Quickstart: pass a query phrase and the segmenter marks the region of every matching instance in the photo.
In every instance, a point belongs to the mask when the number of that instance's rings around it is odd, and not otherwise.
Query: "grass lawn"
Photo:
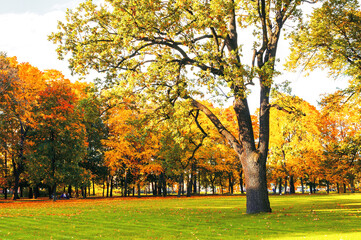
[[[54,203],[50,201],[19,201],[15,203],[10,201],[0,201],[0,239],[344,239],[361,239],[361,194],[348,194],[342,195],[333,194],[323,195],[270,196],[273,213],[267,214],[245,215],[245,196],[174,198],[154,198],[130,199],[118,198],[112,199],[62,200]]]

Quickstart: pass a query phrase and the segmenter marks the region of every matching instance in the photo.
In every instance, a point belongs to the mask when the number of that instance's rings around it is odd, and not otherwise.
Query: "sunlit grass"
[[[174,198],[111,199],[58,201],[54,203],[45,201],[14,203],[0,203],[0,239],[345,239],[361,239],[361,194],[339,195],[334,195],[296,196],[271,196],[272,213],[252,215],[245,214],[245,196]]]

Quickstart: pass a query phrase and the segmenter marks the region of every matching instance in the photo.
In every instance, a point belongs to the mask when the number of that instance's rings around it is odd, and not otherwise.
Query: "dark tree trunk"
[[[18,192],[19,186],[20,176],[20,172],[16,169],[18,168],[14,167],[14,183],[13,196],[13,200],[16,200],[20,198]]]
[[[313,192],[315,195],[316,191],[316,180],[314,180],[313,185]]]
[[[33,190],[31,186],[29,186],[28,198],[31,199],[33,198]]]
[[[49,198],[50,199],[54,198],[52,196],[52,189],[50,185],[47,186],[48,190],[48,194]]]
[[[37,183],[34,187],[34,191],[33,189],[34,195],[34,199],[36,199],[40,196],[39,187]]]
[[[106,186],[107,184],[106,189],[107,187],[106,196],[108,199],[109,195],[109,177],[107,177]],[[125,182],[125,188],[126,190],[126,186],[127,186]]]
[[[5,199],[9,198],[7,196],[7,190],[6,186],[3,190],[4,195],[4,199]]]
[[[95,180],[93,179],[92,181],[93,193],[92,195],[95,196]]]
[[[113,176],[110,176],[110,197],[113,197],[113,189],[114,187]]]
[[[53,192],[53,201],[56,201],[57,196],[56,191],[57,186],[55,182],[53,185],[53,190],[52,188]]]
[[[300,181],[301,179],[301,184],[302,194],[304,194],[304,184],[302,176],[301,178]]]
[[[72,198],[72,186],[70,185],[68,185],[68,194],[69,198]]]
[[[343,185],[343,193],[346,193],[347,192],[346,188],[346,184],[344,182]]]
[[[287,189],[288,185],[287,187],[288,180],[287,182],[287,175],[284,180],[285,181],[284,185],[285,184],[284,192],[285,196],[287,193]]]
[[[291,174],[289,182],[290,184],[290,194],[295,194],[295,189],[294,176],[292,175]]]
[[[350,179],[351,193],[355,193],[355,190],[354,179]]]
[[[179,177],[178,184],[178,192],[177,196],[180,197],[181,195],[182,189],[183,175],[182,173]]]
[[[282,192],[282,178],[279,178],[278,186],[278,190],[279,190],[278,192],[281,196]]]
[[[229,193],[233,195],[234,194],[234,190],[233,183],[234,185],[233,176],[232,174],[229,174]]]
[[[103,186],[102,197],[106,196],[105,195],[105,184],[103,181]],[[123,196],[124,196],[123,193],[124,189],[123,188],[122,195]]]
[[[197,194],[197,176],[195,173],[193,177],[194,178],[193,181],[193,193],[196,194]]]
[[[141,191],[140,184],[138,181],[137,186],[137,193],[139,199],[141,196]]]
[[[24,187],[20,186],[20,198],[23,198],[23,188]]]
[[[167,185],[165,173],[162,172],[161,175],[162,176],[161,179],[162,183],[162,187],[163,197],[166,197],[167,195]]]
[[[309,189],[311,194],[313,193],[312,183],[310,181],[309,185]]]
[[[187,182],[187,197],[191,197],[192,189],[192,179],[193,181],[192,177],[193,175],[192,173]]]
[[[337,193],[340,194],[340,190],[339,183],[337,183],[336,187],[337,185]]]
[[[326,189],[328,195],[330,191],[329,181],[326,181]]]
[[[243,185],[244,187],[243,174],[243,170],[241,170],[239,175],[240,179],[240,186],[241,194],[244,194],[244,190]]]

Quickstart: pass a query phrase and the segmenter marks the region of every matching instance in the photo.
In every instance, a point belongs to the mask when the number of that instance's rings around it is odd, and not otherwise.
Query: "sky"
[[[83,0],[0,0],[0,52],[6,52],[8,56],[16,56],[19,62],[28,62],[41,70],[52,69],[56,69],[60,71],[68,78],[73,81],[77,80],[80,76],[72,76],[66,61],[61,61],[57,59],[56,48],[54,44],[47,40],[49,34],[57,30],[57,21],[64,21],[66,8],[73,9]],[[291,73],[284,72],[282,64],[288,53],[288,44],[287,40],[282,40],[279,44],[278,56],[281,60],[276,69],[283,74],[277,78],[278,83],[285,80],[291,81],[291,86],[294,94],[316,106],[321,94],[331,93],[339,88],[343,88],[347,86],[347,80],[335,80],[327,77],[327,72],[319,70],[313,72],[306,77],[301,72]],[[258,89],[255,88],[252,95],[248,98],[251,112],[255,111],[258,105],[259,100]],[[243,39],[244,46],[246,56],[251,55],[251,46],[246,46],[252,42],[247,39]],[[245,35],[239,34],[239,38]]]

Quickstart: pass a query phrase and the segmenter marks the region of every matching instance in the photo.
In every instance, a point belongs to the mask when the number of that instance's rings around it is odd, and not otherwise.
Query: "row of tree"
[[[145,107],[138,104],[136,96],[130,94],[125,97],[117,87],[99,91],[91,84],[68,81],[60,72],[53,70],[42,72],[27,63],[18,63],[15,57],[11,58],[2,55],[1,60],[1,88],[0,162],[1,166],[0,184],[7,199],[7,189],[13,189],[13,199],[19,198],[18,189],[28,188],[29,197],[39,197],[39,188],[47,188],[49,195],[55,197],[58,189],[68,187],[67,192],[72,195],[72,187],[81,190],[83,197],[90,193],[90,186],[103,186],[103,195],[112,196],[113,189],[120,188],[123,196],[152,192],[155,195],[167,195],[170,191],[189,195],[210,191],[214,193],[234,193],[235,189],[244,192],[244,173],[238,157],[215,127],[207,120],[206,116],[197,109],[188,101],[177,101],[172,107],[157,111],[157,106],[150,103]],[[287,87],[273,91],[271,115],[271,135],[269,159],[267,167],[268,180],[268,188],[281,193],[282,185],[286,191],[288,184],[290,193],[295,193],[295,186],[309,186],[311,193],[315,191],[316,185],[325,186],[328,192],[332,186],[346,190],[346,185],[355,192],[355,184],[360,178],[360,105],[357,95],[350,95],[344,90],[325,97],[321,104],[321,111],[299,98],[291,95]],[[215,107],[210,103],[203,100],[202,104],[212,111],[232,133],[236,134],[236,116],[232,108]],[[257,116],[252,116],[255,139],[258,134]]]
[[[279,186],[287,179],[292,187],[296,179],[313,186],[321,181],[328,185],[333,182],[354,184],[357,175],[358,157],[357,132],[346,110],[359,93],[360,51],[360,14],[358,1],[334,0],[251,0],[134,0],[118,1],[106,0],[100,5],[88,0],[80,4],[76,9],[67,11],[65,22],[59,22],[58,30],[48,38],[58,45],[57,52],[60,58],[67,58],[73,72],[85,75],[92,70],[106,73],[106,78],[100,82],[102,91],[74,92],[64,99],[68,110],[57,109],[47,94],[54,90],[43,88],[44,98],[30,103],[14,99],[10,94],[3,100],[30,107],[22,121],[14,108],[1,113],[17,120],[13,133],[20,136],[12,145],[14,150],[10,156],[20,163],[13,168],[15,181],[32,166],[31,162],[40,159],[51,169],[45,174],[52,177],[46,180],[54,189],[64,173],[59,161],[62,155],[73,151],[65,151],[67,142],[78,141],[73,152],[84,152],[85,157],[79,158],[80,174],[72,168],[76,176],[96,178],[102,171],[109,181],[111,186],[116,182],[124,186],[123,194],[128,192],[129,182],[141,189],[143,182],[152,180],[161,193],[170,179],[180,185],[186,181],[188,190],[205,180],[210,182],[226,178],[219,172],[226,163],[232,163],[227,174],[231,190],[234,176],[243,176],[247,191],[247,213],[271,212],[268,196],[267,175]],[[278,92],[271,100],[271,94],[277,74],[277,51],[283,30],[287,30],[292,41],[288,66],[292,69],[300,67],[311,70],[318,67],[329,68],[332,74],[346,76],[352,81],[349,89],[324,100],[320,112],[295,97]],[[248,87],[259,82],[259,111],[256,117],[250,114],[247,97],[252,93]],[[213,107],[210,103],[200,100],[203,96],[233,98],[232,110]],[[65,126],[62,121],[76,122],[79,115],[80,123],[72,125],[70,132],[75,135],[68,139],[50,126]],[[304,22],[302,12],[304,4],[322,2]],[[248,54],[240,42],[250,40],[254,43]],[[51,74],[44,73],[45,85],[52,89],[49,78]],[[65,115],[60,117],[46,113],[50,109]],[[34,151],[29,151],[33,157],[27,156],[26,140]],[[337,119],[340,110],[345,111],[345,119]],[[270,141],[271,132],[282,135]],[[242,56],[252,56],[248,65]],[[237,169],[243,173],[230,174]],[[64,117],[78,113],[74,118]],[[80,145],[83,134],[85,144]],[[225,186],[221,180],[217,184]],[[277,108],[281,113],[274,113]]]

